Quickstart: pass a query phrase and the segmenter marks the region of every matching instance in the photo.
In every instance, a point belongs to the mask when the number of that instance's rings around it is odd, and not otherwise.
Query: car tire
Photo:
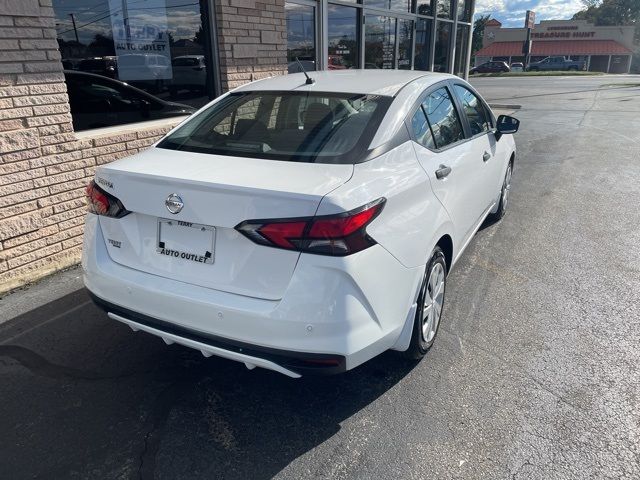
[[[574,66],[572,66],[568,68],[568,71],[578,71],[578,68]]]
[[[438,330],[443,310],[446,286],[447,269],[445,256],[440,247],[435,247],[427,264],[418,297],[412,335],[409,347],[403,354],[407,359],[418,360],[424,356],[434,343]],[[435,294],[435,299],[431,296]]]
[[[529,71],[534,72],[540,71],[539,70],[539,68],[537,67],[533,67],[529,68]]]
[[[511,184],[511,180],[513,168],[513,163],[509,162],[505,175],[501,189],[500,194],[500,198],[498,207],[497,211],[489,216],[489,220],[492,222],[496,222],[502,219],[506,213],[507,208],[509,199]]]

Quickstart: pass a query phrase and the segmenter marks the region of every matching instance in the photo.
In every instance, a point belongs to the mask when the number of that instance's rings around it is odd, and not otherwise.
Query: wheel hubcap
[[[511,166],[509,166],[506,173],[502,193],[502,202],[503,210],[505,210],[508,202],[509,194],[510,190],[511,182],[512,171]]]
[[[432,341],[436,334],[441,315],[444,297],[445,285],[445,274],[444,269],[441,263],[435,263],[431,270],[427,281],[427,285],[424,297],[422,334],[424,341],[428,343]]]

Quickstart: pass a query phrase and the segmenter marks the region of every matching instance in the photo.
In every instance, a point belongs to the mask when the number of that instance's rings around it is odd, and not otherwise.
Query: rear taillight
[[[366,233],[366,227],[382,211],[386,199],[381,198],[364,206],[341,214],[300,218],[294,218],[259,220],[251,220],[245,221],[236,226],[237,230],[251,240],[259,244],[278,248],[325,255],[344,256],[363,250],[377,243]]]
[[[116,218],[120,218],[123,217],[129,213],[119,199],[105,191],[92,181],[86,186],[86,196],[88,209],[89,213]]]

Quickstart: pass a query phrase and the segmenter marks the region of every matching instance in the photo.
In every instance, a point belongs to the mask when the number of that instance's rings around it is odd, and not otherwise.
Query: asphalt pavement
[[[436,344],[421,363],[408,363],[389,352],[346,374],[332,377],[307,377],[295,380],[261,369],[249,371],[241,364],[202,355],[112,322],[90,303],[76,268],[0,299],[0,442],[0,478],[91,479],[300,479],[304,478],[409,479],[638,479],[640,470],[640,76],[483,78],[471,81],[493,105],[508,106],[521,121],[509,213],[500,223],[483,227],[449,277],[444,315]]]

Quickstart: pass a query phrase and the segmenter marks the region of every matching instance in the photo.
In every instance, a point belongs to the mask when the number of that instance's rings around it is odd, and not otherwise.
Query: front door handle
[[[491,158],[491,154],[490,153],[485,151],[483,155],[483,161],[486,162]]]
[[[442,164],[438,167],[440,168],[435,172],[437,179],[442,179],[449,175],[451,172],[451,167]]]

